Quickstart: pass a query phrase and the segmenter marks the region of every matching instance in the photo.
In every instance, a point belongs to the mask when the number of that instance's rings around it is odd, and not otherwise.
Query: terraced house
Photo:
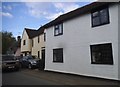
[[[65,14],[61,15],[55,19],[41,27],[40,29],[36,30],[25,29],[23,33],[23,35],[21,43],[21,50],[25,55],[30,54],[34,55],[41,56],[41,50],[45,51],[45,66],[45,70],[60,72],[65,73],[69,73],[81,75],[86,76],[102,78],[118,80],[120,80],[120,28],[120,2],[116,3],[108,2],[94,2],[87,5],[72,11]],[[47,37],[45,38],[42,37]],[[47,39],[45,40],[42,39]],[[44,49],[45,46],[45,50]]]
[[[21,51],[23,54],[23,56],[30,55],[28,54],[33,55],[34,55],[40,58],[42,58],[41,55],[42,57],[41,53],[42,55],[42,50],[46,49],[45,48],[45,42],[44,44],[45,40],[44,37],[45,33],[44,35],[44,29],[42,28],[37,29],[39,30],[25,28],[23,32],[21,43]]]
[[[68,13],[59,16],[59,17],[43,26],[46,28],[46,42],[45,47],[46,45],[45,64],[45,70],[54,71],[59,72],[76,74],[86,76],[96,77],[103,78],[118,80],[120,80],[120,35],[119,37],[120,31],[120,3],[102,2],[94,2],[90,4],[77,9]]]

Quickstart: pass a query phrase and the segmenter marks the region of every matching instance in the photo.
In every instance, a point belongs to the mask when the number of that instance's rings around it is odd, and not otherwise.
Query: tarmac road
[[[50,81],[45,80],[31,74],[27,74],[27,72],[26,74],[27,70],[22,70],[18,71],[6,72],[2,74],[2,83],[3,87],[5,85],[59,85],[59,83],[57,83]],[[33,72],[28,72],[31,73]]]
[[[55,85],[55,87],[58,85],[67,86],[67,87],[71,85],[97,85],[94,87],[98,86],[99,87],[101,85],[103,87],[114,87],[118,86],[120,82],[108,80],[101,79],[91,78],[80,76],[65,74],[58,73],[54,72],[43,71],[35,69],[36,70],[23,69],[17,72],[7,72],[2,74],[2,83],[3,87],[5,85],[39,85],[37,86],[42,85],[53,85],[51,86]]]

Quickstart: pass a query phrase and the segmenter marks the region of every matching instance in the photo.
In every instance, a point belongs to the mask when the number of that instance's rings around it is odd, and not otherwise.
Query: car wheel
[[[30,63],[28,66],[29,69],[32,69],[32,65]]]

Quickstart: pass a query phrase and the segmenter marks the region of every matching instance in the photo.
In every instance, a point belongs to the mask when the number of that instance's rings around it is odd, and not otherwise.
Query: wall
[[[119,3],[118,16],[119,14],[118,21],[118,25],[119,23],[118,28],[118,42],[119,40],[118,45],[118,55],[119,53],[118,59],[119,57],[118,64],[119,64],[118,67],[118,77],[120,81],[120,3]]]
[[[51,27],[46,30],[46,40],[47,38],[46,45],[46,49],[45,70],[55,71],[67,73],[72,73],[81,75],[98,77],[112,79],[118,79],[118,20],[118,14],[115,13],[118,13],[118,7],[116,6],[111,6],[109,10],[110,16],[110,24],[105,25],[97,27],[91,28],[91,16],[90,14],[82,15],[81,16],[65,22],[63,24],[63,35],[54,37],[54,29],[55,28]],[[108,42],[112,43],[113,52],[114,64],[115,65],[103,65],[91,64],[91,58],[90,49],[90,45],[95,44],[106,43],[110,43]],[[53,52],[52,52],[54,48],[60,48],[58,47],[63,48],[63,51],[64,63],[56,63],[52,62],[53,60]]]
[[[31,51],[31,41],[28,36],[26,31],[24,29],[21,42],[21,52],[30,51]],[[23,45],[23,40],[26,40],[26,45]]]
[[[33,38],[34,42],[34,44],[32,48],[32,55],[34,55],[38,56],[38,51],[40,52],[39,56],[40,54],[40,60],[42,58],[41,55],[42,46],[43,47],[45,47],[44,38],[44,34],[40,34],[42,35],[39,35],[39,44],[38,41],[38,36],[37,36]]]

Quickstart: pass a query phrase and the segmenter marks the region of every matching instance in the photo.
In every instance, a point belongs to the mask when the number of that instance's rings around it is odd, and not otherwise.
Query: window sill
[[[56,36],[60,36],[64,34],[62,32],[61,34],[53,35]]]
[[[103,65],[115,65],[112,63],[90,63],[92,64]]]
[[[53,63],[63,63],[63,61],[53,61]]]

